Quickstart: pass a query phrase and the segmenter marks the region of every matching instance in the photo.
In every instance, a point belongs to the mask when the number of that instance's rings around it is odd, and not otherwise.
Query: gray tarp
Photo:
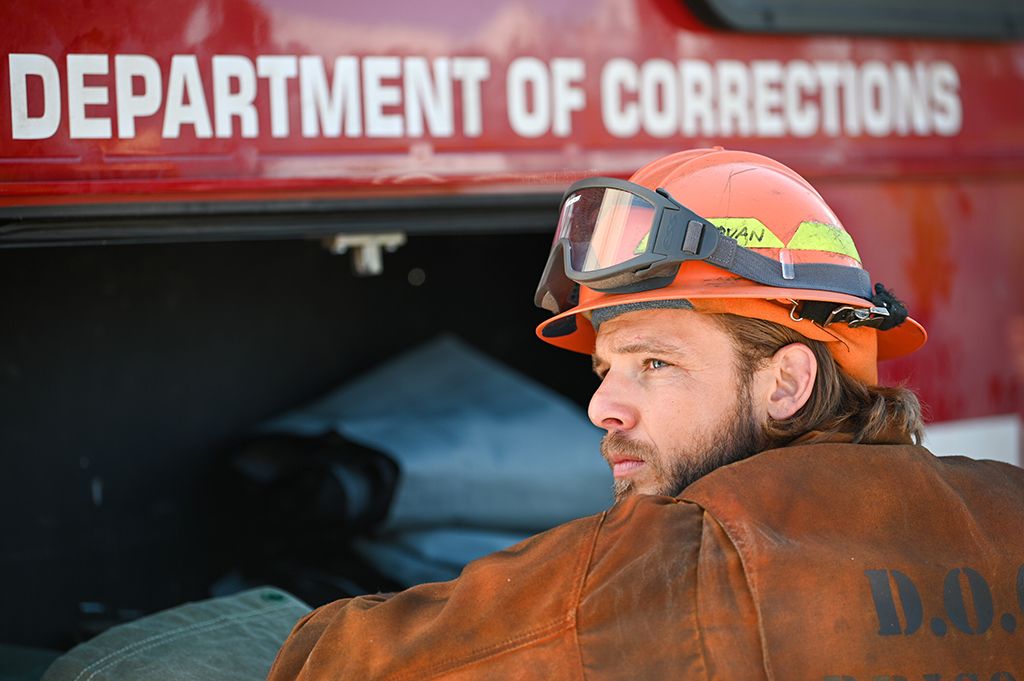
[[[453,578],[467,561],[505,547],[525,537],[574,518],[602,511],[611,504],[611,475],[599,452],[600,434],[577,405],[448,335],[405,353],[349,383],[315,403],[273,421],[267,430],[312,436],[335,430],[350,439],[389,454],[400,466],[399,486],[382,531],[373,539],[358,541],[355,547],[381,571],[404,584]]]

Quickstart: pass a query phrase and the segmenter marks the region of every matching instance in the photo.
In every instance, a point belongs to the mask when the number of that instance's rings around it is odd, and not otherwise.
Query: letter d
[[[9,54],[11,118],[12,134],[13,139],[44,139],[53,136],[59,127],[61,117],[60,94],[60,80],[56,64],[46,56],[37,54]],[[41,78],[43,86],[43,113],[38,116],[29,116],[27,84],[29,75]]]
[[[885,636],[904,634],[910,635],[916,632],[921,625],[923,618],[922,604],[919,592],[908,576],[896,570],[866,570],[865,573],[868,578],[879,624],[878,635]],[[902,607],[905,627],[901,630],[896,604],[889,580],[890,574],[896,585]]]

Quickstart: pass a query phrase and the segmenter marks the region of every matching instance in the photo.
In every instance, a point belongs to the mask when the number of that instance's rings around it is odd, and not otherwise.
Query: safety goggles
[[[679,203],[662,187],[654,191],[631,182],[595,176],[573,184],[564,194],[552,249],[535,296],[535,304],[557,315],[577,305],[580,285],[604,293],[633,293],[665,287],[673,282],[683,262],[704,261],[749,280],[771,287],[828,291],[855,296],[865,300],[865,309],[847,307],[843,313],[837,314],[839,306],[816,307],[817,323],[845,322],[853,326],[882,326],[887,320],[888,310],[871,306],[872,295],[870,277],[862,268],[822,263],[793,263],[785,259],[774,260],[739,246],[736,240],[720,232],[712,223]]]

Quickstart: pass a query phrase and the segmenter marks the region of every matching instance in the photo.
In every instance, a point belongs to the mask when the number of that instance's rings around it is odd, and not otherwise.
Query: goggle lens
[[[569,195],[564,201],[555,240],[564,239],[569,241],[572,266],[577,272],[591,272],[621,264],[648,250],[656,212],[656,207],[643,198],[630,192],[608,187],[582,188]]]

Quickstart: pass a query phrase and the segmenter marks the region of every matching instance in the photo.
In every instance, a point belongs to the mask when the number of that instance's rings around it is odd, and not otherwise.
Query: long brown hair
[[[814,387],[807,403],[792,417],[782,420],[769,419],[765,427],[766,440],[773,446],[781,446],[809,432],[821,433],[810,441],[841,433],[852,435],[852,441],[866,444],[912,440],[919,444],[924,433],[920,401],[911,390],[903,387],[872,386],[850,377],[840,369],[824,343],[806,338],[796,331],[772,322],[729,314],[708,314],[730,335],[737,353],[739,374],[742,385],[781,348],[792,343],[802,343],[811,349],[817,361],[817,370]]]

